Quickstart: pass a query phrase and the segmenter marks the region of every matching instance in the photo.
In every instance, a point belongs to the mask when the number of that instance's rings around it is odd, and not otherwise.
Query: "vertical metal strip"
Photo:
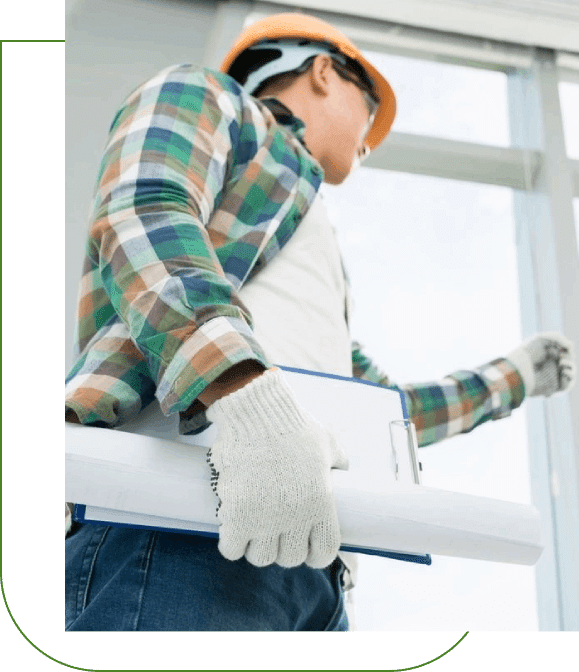
[[[554,52],[535,48],[532,69],[527,72],[518,71],[508,76],[509,109],[512,145],[540,151],[541,163],[535,176],[527,169],[526,191],[515,191],[514,195],[522,324],[524,338],[538,331],[559,331],[579,345],[579,312],[576,307],[579,272],[572,206],[573,190],[572,166],[566,158]],[[579,630],[579,571],[579,478],[577,452],[579,426],[573,424],[573,412],[579,422],[579,397],[576,389],[572,394],[560,395],[552,399],[531,398],[526,401],[533,501],[540,510],[544,526],[545,550],[537,566],[537,585],[540,630]]]
[[[242,30],[246,19],[251,12],[255,3],[250,0],[228,0],[217,3],[217,8],[211,33],[208,38],[203,64],[206,67],[218,69],[224,57]]]

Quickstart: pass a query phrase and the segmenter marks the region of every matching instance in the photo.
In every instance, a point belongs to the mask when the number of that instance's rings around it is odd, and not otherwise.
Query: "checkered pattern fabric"
[[[278,124],[266,105],[252,98],[230,77],[210,70],[182,65],[169,67],[135,90],[125,101],[113,121],[99,172],[78,302],[74,365],[67,379],[67,407],[75,411],[84,424],[119,425],[134,415],[156,395],[167,414],[187,409],[207,385],[235,363],[251,358],[270,366],[251,331],[251,317],[236,293],[240,286],[268,263],[289,239],[317,193],[324,172],[303,145],[304,124],[293,117],[289,125]]]
[[[278,102],[254,100],[228,75],[185,64],[165,69],[131,93],[114,118],[99,172],[79,294],[75,347],[76,360],[67,380],[66,407],[75,411],[83,424],[115,427],[137,414],[156,395],[165,414],[186,410],[208,384],[235,363],[250,358],[270,367],[251,330],[251,316],[236,291],[271,261],[295,231],[317,193],[324,173],[304,145],[304,124]],[[473,371],[459,371],[435,382],[401,386],[421,447],[467,431],[486,421],[507,416],[524,398],[524,385],[516,369],[506,359],[498,359]],[[353,376],[396,387],[363,353],[359,343],[352,343]],[[188,420],[188,432],[204,423]]]
[[[467,433],[487,421],[508,417],[514,409],[520,406],[525,396],[524,383],[516,368],[506,358],[498,358],[472,370],[461,370],[435,381],[397,386],[365,356],[359,343],[353,342],[353,375],[358,378],[394,388],[404,393],[408,414],[416,429],[418,445],[423,447],[461,433]]]

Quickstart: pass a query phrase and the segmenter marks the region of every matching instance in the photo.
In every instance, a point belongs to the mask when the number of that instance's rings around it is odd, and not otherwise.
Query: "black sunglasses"
[[[341,63],[334,58],[332,58],[333,67],[336,72],[341,78],[354,84],[361,89],[364,94],[369,111],[371,115],[375,114],[380,104],[380,100],[375,91],[371,81],[365,74],[358,71],[354,71]]]

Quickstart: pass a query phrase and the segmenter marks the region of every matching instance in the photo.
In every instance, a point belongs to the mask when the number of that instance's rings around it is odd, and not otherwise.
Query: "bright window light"
[[[367,57],[389,81],[397,97],[398,109],[393,131],[420,134],[498,146],[510,146],[507,101],[507,76],[501,72],[428,61],[412,58],[375,52],[364,52]]]
[[[579,84],[568,82],[560,82],[559,87],[566,145],[567,153],[569,157],[579,159],[579,124],[577,120],[579,119]]]
[[[323,187],[330,218],[335,223],[344,260],[351,279],[354,301],[352,333],[384,372],[397,384],[433,381],[457,370],[473,368],[505,354],[521,342],[518,281],[512,191],[506,188],[365,168],[360,169],[338,188]],[[468,626],[475,630],[538,630],[534,568],[435,556],[431,568],[366,556],[360,558],[359,584],[354,595],[356,619],[359,630],[453,630]],[[459,435],[420,450],[424,485],[528,504],[531,500],[525,406],[514,411],[510,418],[487,423],[468,434]]]

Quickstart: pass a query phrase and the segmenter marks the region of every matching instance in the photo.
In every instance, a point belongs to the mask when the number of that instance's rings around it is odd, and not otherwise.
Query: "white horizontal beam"
[[[365,161],[364,166],[384,169],[509,187],[515,189],[526,190],[531,189],[540,164],[540,152],[508,147],[497,147],[425,136],[401,133],[392,133]]]
[[[579,7],[576,3],[546,0],[535,0],[532,4],[527,0],[520,2],[505,0],[389,0],[383,3],[372,0],[358,0],[355,4],[348,0],[300,0],[299,6],[310,11],[328,11],[367,17],[371,22],[386,21],[421,27],[458,34],[475,35],[493,40],[572,51],[577,51],[579,27]],[[288,4],[283,0],[270,0],[273,5]]]
[[[558,52],[556,56],[556,62],[559,79],[565,81],[579,83],[579,54],[564,52]]]
[[[533,60],[531,52],[528,47],[501,43],[475,36],[467,36],[441,32],[358,16],[351,16],[308,8],[308,13],[324,19],[342,31],[360,48],[377,51],[383,51],[428,59],[494,69],[503,69],[512,68],[529,69]],[[295,6],[256,2],[253,9],[246,21],[246,26],[262,18],[285,11],[295,11]]]

